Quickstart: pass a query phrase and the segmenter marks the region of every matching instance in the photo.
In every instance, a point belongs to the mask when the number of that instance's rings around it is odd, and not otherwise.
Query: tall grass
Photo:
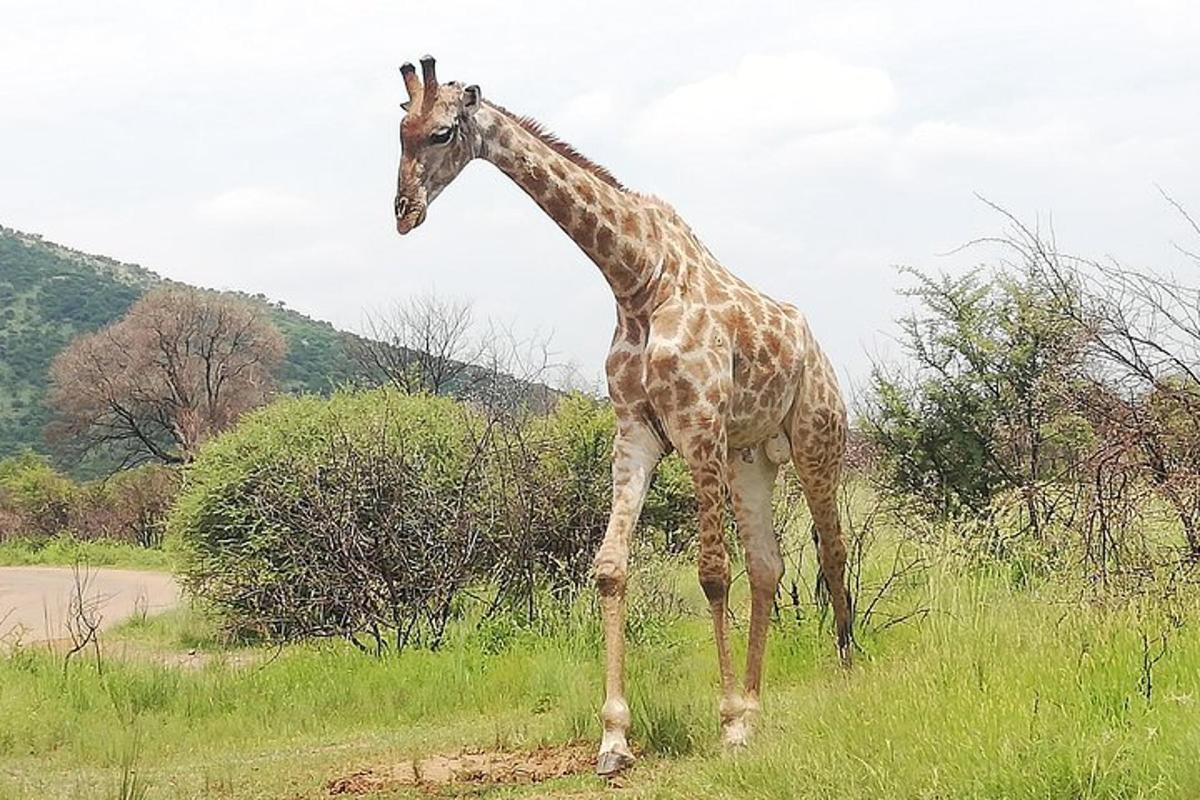
[[[933,594],[934,612],[921,625],[876,639],[877,656],[844,675],[810,673],[810,680],[768,697],[769,731],[751,751],[731,761],[697,761],[689,771],[672,772],[665,789],[710,785],[710,796],[806,797],[1200,797],[1200,767],[1192,756],[1199,746],[1200,643],[1146,609],[1128,608],[1117,611],[1062,607],[1003,587],[995,581],[942,576]],[[1155,689],[1149,698],[1143,690],[1143,633],[1152,637],[1168,635],[1167,654],[1153,666]],[[788,679],[779,672],[793,666],[786,657],[772,663],[773,687]]]

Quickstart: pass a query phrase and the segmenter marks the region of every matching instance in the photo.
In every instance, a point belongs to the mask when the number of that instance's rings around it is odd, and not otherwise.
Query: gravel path
[[[77,595],[76,572],[71,568],[45,567],[0,567],[0,643],[29,642],[62,639],[69,635],[66,623],[77,603],[72,602]],[[84,607],[99,620],[101,630],[108,628],[142,611],[159,612],[175,606],[180,598],[178,585],[170,574],[133,570],[95,568],[80,571],[83,588]]]

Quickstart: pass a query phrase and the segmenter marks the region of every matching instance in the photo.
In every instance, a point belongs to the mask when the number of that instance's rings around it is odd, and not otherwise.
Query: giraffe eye
[[[436,145],[442,145],[447,143],[453,139],[456,131],[455,127],[449,127],[444,129],[438,130],[433,132],[430,137],[430,143]]]

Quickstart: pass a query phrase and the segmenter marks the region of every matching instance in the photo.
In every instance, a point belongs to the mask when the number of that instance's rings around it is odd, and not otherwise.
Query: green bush
[[[467,587],[478,589],[472,596],[491,598],[491,609],[521,609],[532,619],[545,601],[569,602],[590,581],[591,563],[609,519],[613,414],[609,405],[578,394],[564,398],[548,416],[486,418],[452,400],[379,389],[360,393],[342,392],[329,399],[288,398],[249,416],[234,429],[206,446],[186,473],[183,491],[169,518],[169,535],[179,550],[185,583],[222,612],[229,633],[282,640],[315,636],[345,636],[373,649],[439,643],[447,621],[462,612]],[[656,490],[650,523],[682,542],[692,524],[682,518],[691,502],[679,495],[691,487],[674,469]]]
[[[179,489],[179,474],[177,469],[155,464],[148,464],[122,471],[106,479],[89,482],[78,487],[70,510],[68,528],[80,539],[104,539],[131,543],[150,548],[161,544],[164,532],[166,514]]]
[[[545,585],[558,597],[568,596],[587,582],[592,558],[606,527],[611,488],[611,453],[614,419],[610,407],[577,393],[561,400],[547,416],[536,416],[522,422],[510,421],[497,428],[489,466],[489,478],[506,511],[502,525],[506,545],[500,571],[511,599],[518,599],[528,608],[532,608],[539,586]]]
[[[53,469],[45,459],[31,452],[26,452],[20,455],[0,460],[0,540],[21,536],[51,536],[63,530],[67,525],[76,490],[73,483]]]
[[[173,469],[152,465],[121,471],[106,479],[77,484],[53,469],[40,455],[26,453],[0,461],[0,541],[19,539],[32,545],[62,534],[78,540],[108,540],[154,547],[161,543],[165,514],[178,488],[178,473]]]
[[[561,527],[567,531],[589,532],[585,550],[589,563],[607,524],[611,501],[611,454],[616,421],[611,404],[580,394],[574,394],[562,399],[549,415],[535,420],[529,427],[547,439],[549,445],[539,463],[536,478],[541,490],[566,517]],[[672,453],[660,462],[648,491],[640,521],[641,528],[649,530],[654,543],[671,554],[683,552],[695,537],[697,515],[696,500],[690,472],[685,463],[677,454]]]
[[[672,453],[660,462],[646,499],[641,519],[642,528],[648,531],[653,541],[667,554],[677,555],[686,551],[694,542],[697,530],[698,510],[691,473],[685,462],[676,454]]]
[[[1052,295],[1031,276],[975,271],[959,277],[934,277],[907,269],[917,285],[906,293],[918,302],[913,312],[902,320],[898,340],[909,361],[901,368],[876,365],[864,401],[862,427],[881,457],[883,478],[892,489],[919,500],[930,511],[946,517],[971,518],[985,514],[997,496],[1016,489],[1026,502],[1030,528],[1036,535],[1058,504],[1057,494],[1045,491],[1048,484],[1065,477],[1082,458],[1078,448],[1092,435],[1086,420],[1076,414],[1083,367],[1085,332],[1063,307],[1067,301]]]
[[[461,588],[481,576],[489,513],[476,437],[482,430],[476,417],[453,401],[381,389],[359,394],[341,393],[328,400],[311,397],[285,399],[247,417],[242,423],[204,448],[185,476],[183,491],[169,519],[168,530],[180,553],[185,585],[217,606],[232,633],[284,640],[313,636],[344,636],[381,650],[392,643],[438,642]]]

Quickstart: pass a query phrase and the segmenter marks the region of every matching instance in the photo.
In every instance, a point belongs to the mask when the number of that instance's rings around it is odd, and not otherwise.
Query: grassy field
[[[39,540],[21,538],[0,542],[0,566],[72,566],[79,564],[94,567],[110,567],[170,571],[171,559],[168,553],[160,548],[146,548],[126,543],[101,540],[83,540],[64,534],[49,539]]]
[[[929,613],[889,628],[860,631],[861,654],[849,672],[837,668],[830,637],[810,608],[799,621],[786,611],[771,636],[763,729],[745,753],[723,754],[717,740],[715,661],[701,595],[689,576],[669,580],[694,612],[666,621],[634,618],[629,678],[635,737],[644,754],[618,794],[629,797],[1195,798],[1200,790],[1200,645],[1189,632],[1200,604],[1168,620],[1158,606],[1134,601],[1116,607],[1061,601],[1068,593],[1057,584],[1018,588],[998,575],[944,567],[929,572],[899,603],[927,608]],[[599,629],[585,607],[577,615],[535,632],[503,620],[460,625],[442,650],[374,659],[336,642],[295,646],[278,651],[220,648],[210,621],[191,609],[133,622],[107,638],[105,661],[75,660],[65,671],[60,657],[36,648],[0,659],[0,798],[328,798],[328,781],[359,769],[466,747],[510,750],[596,737],[601,682]],[[481,797],[593,797],[612,791],[588,774],[531,786],[472,788]],[[138,653],[196,650],[209,656],[187,667],[118,655],[124,647]],[[745,620],[743,580],[735,606],[742,634]]]

